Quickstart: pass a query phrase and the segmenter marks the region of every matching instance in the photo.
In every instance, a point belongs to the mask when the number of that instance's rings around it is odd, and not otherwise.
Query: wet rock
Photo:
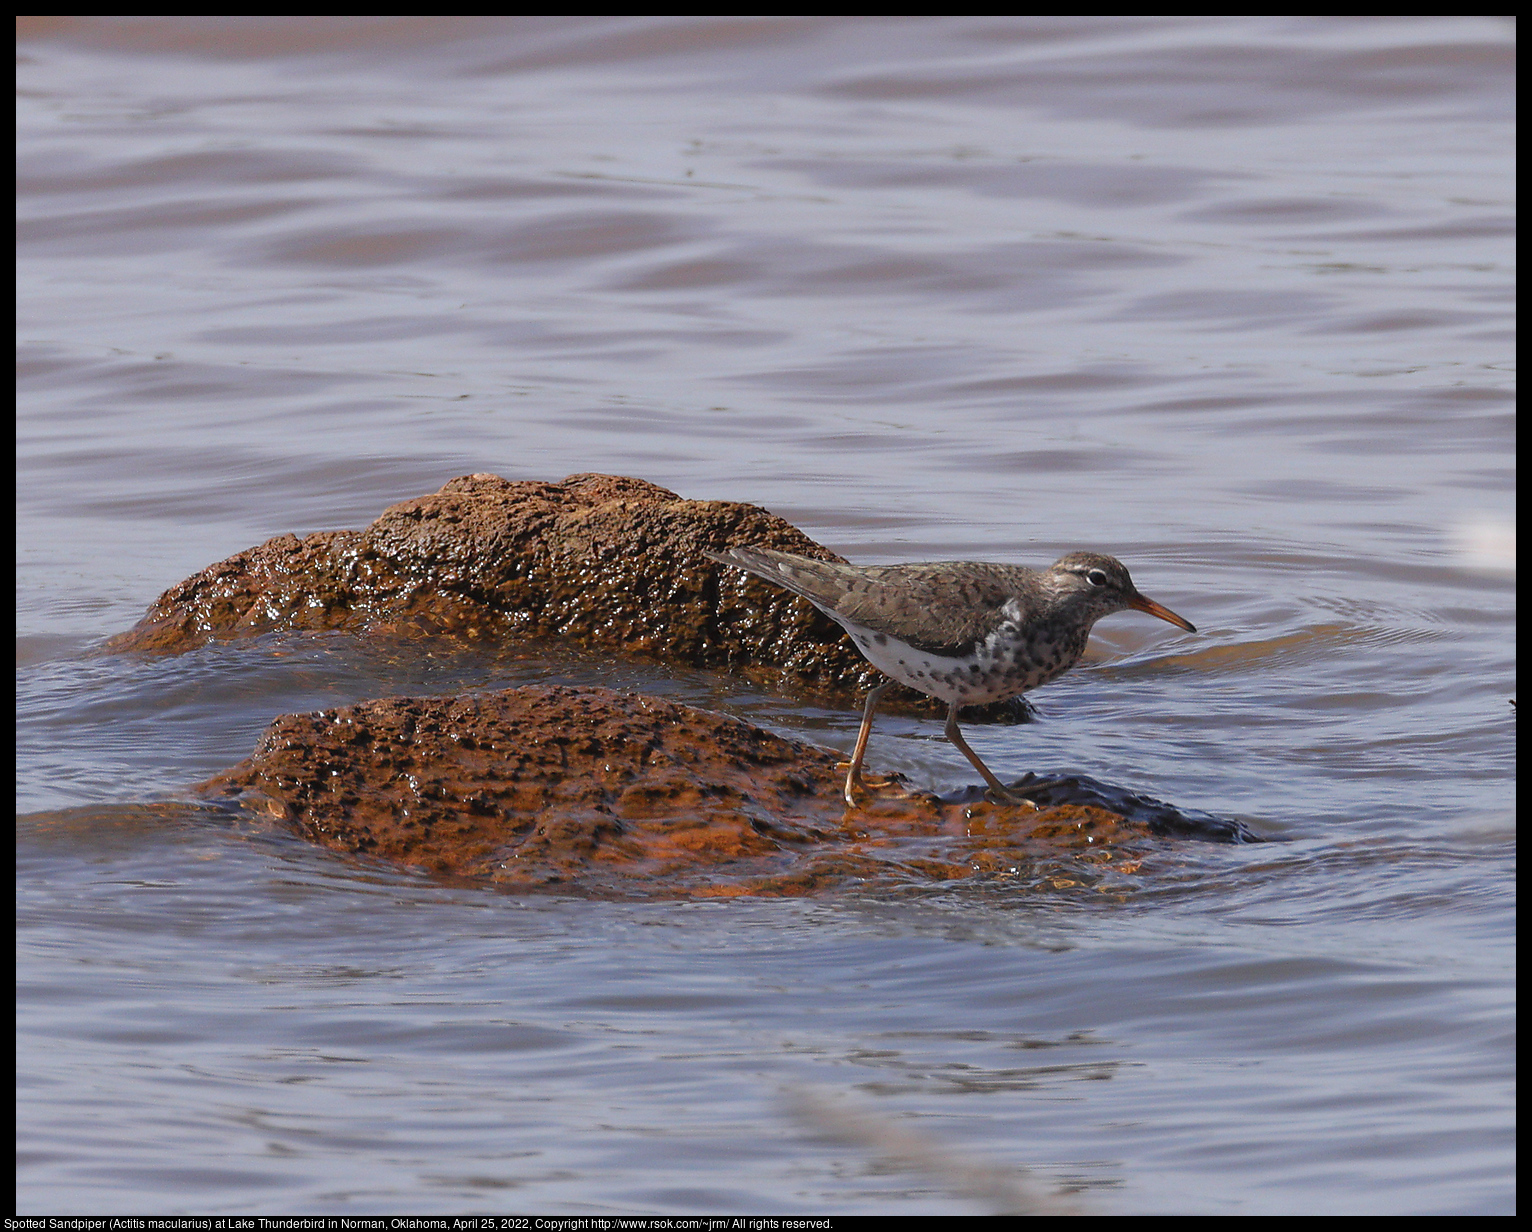
[[[851,885],[911,886],[974,877],[1072,882],[1128,871],[1159,846],[1150,824],[1074,801],[1049,805],[1040,811],[885,789],[864,809],[846,811],[837,754],[770,733],[736,719],[662,700],[598,689],[548,686],[458,697],[385,699],[275,720],[248,760],[193,790],[277,818],[326,848],[510,886],[606,895],[671,896],[820,893]]]
[[[640,479],[592,474],[573,475],[558,483],[516,482],[480,473],[451,480],[438,492],[392,505],[366,530],[280,536],[207,568],[161,595],[140,624],[105,643],[106,652],[180,653],[209,642],[291,630],[335,630],[502,641],[550,640],[659,662],[697,667],[733,666],[759,682],[817,692],[842,700],[880,680],[836,623],[802,600],[745,573],[716,564],[702,553],[738,544],[757,544],[827,560],[841,559],[775,515],[751,504],[690,500]],[[938,714],[940,705],[903,686],[888,696],[896,707]],[[972,717],[1015,721],[1026,714],[1021,702],[976,709]]]

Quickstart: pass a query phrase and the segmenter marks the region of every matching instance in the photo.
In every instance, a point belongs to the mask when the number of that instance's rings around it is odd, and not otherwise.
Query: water
[[[18,572],[18,1208],[21,1213],[969,1213],[997,1209],[960,1169],[978,1165],[1090,1214],[1504,1214],[1513,1211],[1512,1102],[1512,28],[1492,18],[70,18],[21,23]],[[1124,558],[1141,589],[1198,624],[1197,638],[1131,615],[1102,623],[1087,665],[1035,696],[1041,722],[967,733],[1001,774],[1076,770],[1242,821],[1275,842],[1242,848],[1169,843],[1131,878],[1017,896],[994,884],[794,902],[620,904],[493,893],[345,858],[178,801],[177,789],[239,761],[273,715],[379,696],[565,680],[657,692],[848,749],[858,720],[716,675],[509,648],[485,657],[423,645],[408,659],[343,638],[266,639],[157,661],[89,656],[174,581],[274,534],[364,525],[387,505],[474,470],[540,480],[585,470],[638,475],[691,497],[760,503],[856,561],[983,558],[1037,564],[1082,547]],[[882,718],[868,765],[948,788],[970,776],[934,722]],[[930,1155],[902,1159],[822,1112],[910,1132]]]

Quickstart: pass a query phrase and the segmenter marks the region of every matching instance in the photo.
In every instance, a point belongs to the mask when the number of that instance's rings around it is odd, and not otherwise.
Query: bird
[[[948,704],[944,734],[983,777],[991,799],[1008,804],[1030,803],[1010,792],[967,744],[956,721],[960,706],[1005,700],[1054,680],[1081,659],[1093,624],[1105,616],[1132,608],[1196,633],[1195,625],[1138,591],[1126,567],[1112,556],[1090,551],[1070,552],[1045,569],[984,562],[928,562],[873,566],[833,563],[751,545],[704,553],[715,562],[748,572],[806,599],[845,629],[868,662],[889,678],[869,691],[844,786],[846,804],[856,808],[867,793],[861,771],[878,700],[897,681]]]

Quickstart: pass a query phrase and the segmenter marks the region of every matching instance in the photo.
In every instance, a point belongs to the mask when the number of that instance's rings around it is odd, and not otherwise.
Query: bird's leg
[[[866,790],[861,774],[861,767],[869,738],[876,704],[883,693],[896,682],[889,680],[869,691],[866,701],[862,722],[849,767],[844,789],[844,796],[848,805],[855,807],[859,804],[859,796],[865,794]]]
[[[1009,791],[987,767],[975,752],[971,749],[963,738],[957,724],[958,703],[950,703],[944,734],[965,756],[979,772],[987,784],[990,796],[998,802],[1009,804],[1030,804],[1035,810],[1036,804]]]

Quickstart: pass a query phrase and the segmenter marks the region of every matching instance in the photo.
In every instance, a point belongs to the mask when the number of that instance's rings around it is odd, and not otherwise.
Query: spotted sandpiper
[[[949,704],[944,734],[980,773],[994,798],[1020,804],[963,739],[956,720],[960,706],[1004,700],[1053,680],[1079,661],[1094,623],[1107,615],[1133,608],[1195,633],[1193,624],[1137,591],[1125,566],[1110,555],[1087,552],[1068,553],[1046,569],[976,562],[941,562],[878,566],[836,564],[762,548],[739,547],[707,555],[715,561],[747,571],[807,599],[846,630],[870,663],[891,678],[869,692],[844,788],[847,803],[856,807],[864,790],[861,768],[878,699],[896,680]]]

